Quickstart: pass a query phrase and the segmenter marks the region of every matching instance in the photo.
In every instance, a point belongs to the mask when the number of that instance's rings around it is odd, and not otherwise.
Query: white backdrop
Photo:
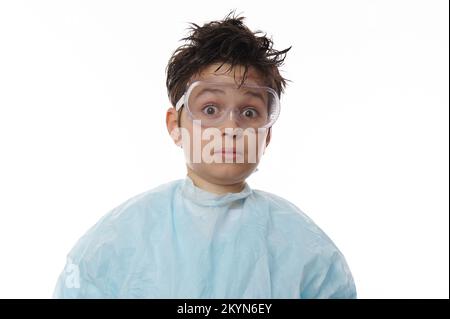
[[[273,130],[273,138],[257,172],[247,181],[251,187],[272,192],[293,202],[316,222],[332,239],[344,254],[354,276],[359,298],[449,298],[449,292],[449,90],[449,1],[234,1],[136,1],[0,1],[0,298],[49,298],[65,262],[65,256],[85,231],[107,212],[132,196],[185,175],[184,155],[171,141],[165,127],[165,112],[169,105],[165,85],[165,67],[170,56],[187,32],[188,22],[202,23],[223,18],[232,8],[246,17],[247,25],[253,30],[262,30],[272,37],[278,50],[293,45],[281,73],[291,81],[283,98],[281,115]]]

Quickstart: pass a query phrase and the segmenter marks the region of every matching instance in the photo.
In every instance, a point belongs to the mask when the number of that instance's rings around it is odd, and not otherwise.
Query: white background
[[[449,298],[449,292],[449,143],[449,15],[448,1],[162,1],[6,1],[0,1],[0,298],[50,298],[57,278],[65,264],[65,256],[82,234],[108,211],[134,195],[185,175],[184,155],[171,141],[165,127],[165,111],[170,106],[165,87],[165,68],[169,58],[187,32],[188,22],[200,24],[222,18],[232,9],[246,17],[246,23],[253,30],[262,30],[272,37],[278,50],[292,45],[281,74],[291,80],[283,97],[281,116],[274,128],[272,140],[257,172],[247,181],[251,187],[272,192],[293,202],[308,215],[329,235],[344,254],[354,276],[359,298]]]

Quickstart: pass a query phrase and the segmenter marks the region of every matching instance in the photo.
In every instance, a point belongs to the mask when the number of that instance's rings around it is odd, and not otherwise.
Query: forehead
[[[193,76],[190,81],[200,80],[234,84],[238,83],[240,84],[243,78],[245,69],[244,66],[239,65],[234,67],[235,68],[230,69],[230,64],[225,63],[221,67],[221,63],[214,63],[206,67],[199,73]],[[264,86],[265,84],[264,80],[261,74],[253,67],[249,67],[246,75],[246,79],[244,84],[250,84]],[[220,69],[216,69],[220,67]]]

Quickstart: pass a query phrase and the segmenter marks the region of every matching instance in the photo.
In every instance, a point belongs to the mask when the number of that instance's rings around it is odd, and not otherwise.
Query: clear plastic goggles
[[[222,123],[229,118],[233,119],[240,128],[267,128],[272,126],[278,118],[280,110],[280,103],[278,95],[272,88],[246,84],[239,86],[233,83],[214,82],[204,81],[195,81],[188,86],[184,94],[176,104],[177,111],[184,105],[188,113],[192,120],[200,120],[202,126],[209,127],[216,126]]]

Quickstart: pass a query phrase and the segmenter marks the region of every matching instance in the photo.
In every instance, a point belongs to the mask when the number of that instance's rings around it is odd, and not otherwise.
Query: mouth
[[[223,148],[218,150],[217,150],[213,153],[216,154],[220,154],[225,157],[230,157],[235,158],[243,155],[242,154],[242,153],[238,151],[234,148],[227,149]]]

